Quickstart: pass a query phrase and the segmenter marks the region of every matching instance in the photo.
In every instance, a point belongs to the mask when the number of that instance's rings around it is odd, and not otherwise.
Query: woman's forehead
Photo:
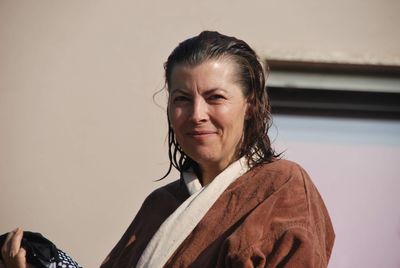
[[[236,79],[236,64],[230,60],[224,59],[219,59],[215,60],[208,60],[194,66],[189,65],[185,64],[178,64],[172,68],[170,83],[169,87],[169,91],[175,90],[177,88],[190,87],[194,84],[201,87],[207,87],[216,88],[223,87],[223,85],[235,83]]]

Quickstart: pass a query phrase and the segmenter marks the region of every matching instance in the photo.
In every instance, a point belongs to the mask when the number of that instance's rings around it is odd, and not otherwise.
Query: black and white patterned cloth
[[[28,263],[33,265],[37,268],[83,268],[80,265],[64,252],[56,247],[52,242],[39,233],[26,231],[23,233],[23,237],[21,241],[21,245],[26,251],[26,259]],[[8,233],[4,233],[6,234],[0,235],[0,249],[5,242]],[[0,253],[0,261],[2,261],[2,257]]]
[[[54,267],[59,268],[82,268],[82,266],[81,266],[69,256],[64,252],[58,249],[58,261]]]

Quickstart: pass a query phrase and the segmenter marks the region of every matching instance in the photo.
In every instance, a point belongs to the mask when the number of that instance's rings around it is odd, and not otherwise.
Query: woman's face
[[[173,68],[170,81],[168,110],[170,121],[178,142],[184,152],[199,164],[201,168],[213,167],[221,170],[237,159],[237,148],[242,139],[246,114],[247,103],[241,86],[235,79],[235,63],[227,59],[209,60],[196,66],[178,65]]]

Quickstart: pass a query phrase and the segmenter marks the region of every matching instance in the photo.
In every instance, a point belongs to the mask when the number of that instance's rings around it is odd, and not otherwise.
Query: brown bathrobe
[[[285,160],[278,160],[274,162],[258,166],[250,170],[231,184],[222,194],[191,233],[171,257],[165,267],[327,267],[334,240],[334,231],[326,208],[317,190],[306,173],[298,164]],[[142,253],[156,231],[163,222],[189,195],[183,180],[178,180],[156,190],[147,197],[137,215],[123,236],[103,263],[101,268],[116,267],[135,267]]]

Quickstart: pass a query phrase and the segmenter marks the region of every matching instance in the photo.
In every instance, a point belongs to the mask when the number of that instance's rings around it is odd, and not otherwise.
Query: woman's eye
[[[211,100],[214,100],[225,99],[225,97],[221,95],[215,94],[216,95],[212,95],[208,98]]]
[[[178,96],[173,99],[175,103],[176,102],[187,101],[190,99],[188,97],[184,96]]]

